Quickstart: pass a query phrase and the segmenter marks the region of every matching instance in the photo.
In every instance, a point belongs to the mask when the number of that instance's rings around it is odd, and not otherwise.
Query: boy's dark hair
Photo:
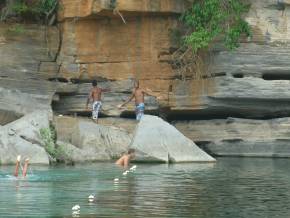
[[[135,153],[135,149],[132,149],[132,148],[128,150],[128,154],[130,154]]]
[[[92,81],[92,86],[95,86],[93,87],[97,86],[97,81],[95,80]]]

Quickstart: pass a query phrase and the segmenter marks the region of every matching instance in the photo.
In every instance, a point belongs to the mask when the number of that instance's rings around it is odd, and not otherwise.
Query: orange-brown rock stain
[[[173,47],[170,32],[178,24],[178,14],[185,10],[186,5],[186,1],[166,0],[117,0],[115,6],[121,15],[115,14],[108,1],[99,1],[81,0],[82,4],[67,0],[62,0],[64,7],[60,20],[63,26],[63,42],[59,62],[61,62],[61,74],[66,78],[70,77],[77,79],[96,79],[101,78],[105,80],[116,81],[132,79],[138,79],[142,87],[151,89],[156,94],[161,96],[160,104],[166,107],[172,107],[173,111],[185,108],[190,110],[198,108],[203,104],[199,102],[201,95],[213,89],[206,86],[213,87],[213,80],[190,80],[184,83],[178,79],[179,75],[173,70],[170,61]],[[121,19],[122,14],[126,23]]]

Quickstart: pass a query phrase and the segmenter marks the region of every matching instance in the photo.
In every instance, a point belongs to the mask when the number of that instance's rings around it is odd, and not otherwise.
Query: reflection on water
[[[29,176],[25,179],[16,179],[11,175],[14,167],[0,167],[0,217],[44,217],[53,216],[72,217],[71,207],[80,204],[80,217],[220,217],[289,217],[290,205],[290,173],[288,168],[290,160],[286,159],[260,159],[238,158],[223,158],[215,164],[143,165],[139,165],[134,173],[130,173],[126,176],[122,175],[122,170],[111,163],[101,163],[90,165],[47,167],[33,167],[34,174]],[[89,203],[87,197],[93,193],[96,197],[95,202]],[[114,182],[114,178],[119,178],[119,182]]]

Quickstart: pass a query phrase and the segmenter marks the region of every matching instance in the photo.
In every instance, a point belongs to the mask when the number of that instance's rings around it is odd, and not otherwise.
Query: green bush
[[[51,128],[44,128],[40,130],[40,135],[44,144],[44,147],[47,153],[58,162],[70,163],[73,161],[71,161],[69,152],[65,150],[64,146],[60,145],[56,145],[56,138],[57,138],[55,129],[54,128],[51,124],[50,127]]]
[[[11,26],[6,30],[6,34],[11,35],[17,35],[22,34],[26,32],[25,28],[20,24],[16,24]]]
[[[248,24],[243,18],[243,14],[249,10],[250,5],[245,3],[245,1],[241,0],[199,0],[194,2],[191,8],[184,13],[181,17],[181,19],[187,28],[187,33],[182,37],[182,41],[184,45],[191,47],[194,53],[203,48],[208,48],[215,40],[222,41],[228,49],[233,49],[239,47],[239,40],[242,35],[250,36],[251,32],[250,28]]]
[[[8,4],[6,0],[7,8],[9,5],[9,9],[6,10],[11,12],[8,13],[10,14],[5,14],[4,19],[1,14],[2,20],[7,18],[5,17],[14,16],[21,18],[25,20],[33,20],[40,21],[44,23],[46,23],[49,17],[56,13],[57,8],[58,4],[58,0],[15,0],[12,4]]]
[[[56,158],[56,152],[55,141],[56,135],[54,129],[50,127],[51,128],[42,128],[40,131],[40,135],[42,140],[44,144],[44,147],[46,151],[51,157]]]

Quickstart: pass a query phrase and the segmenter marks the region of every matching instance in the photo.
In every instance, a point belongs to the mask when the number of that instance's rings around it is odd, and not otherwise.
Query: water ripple
[[[83,165],[71,167],[33,167],[34,175],[30,175],[25,179],[17,179],[6,172],[13,172],[13,167],[0,167],[0,217],[72,217],[71,207],[77,204],[81,205],[80,217],[196,217],[201,218],[224,217],[228,218],[237,217],[289,217],[290,205],[290,174],[288,170],[289,159],[249,159],[245,158],[237,159],[219,159],[216,164],[146,165],[138,165],[136,172],[123,176],[122,170],[110,163],[101,163],[90,165]],[[91,194],[95,194],[95,202],[89,204],[87,197]],[[114,182],[114,178],[119,178],[119,182]]]

